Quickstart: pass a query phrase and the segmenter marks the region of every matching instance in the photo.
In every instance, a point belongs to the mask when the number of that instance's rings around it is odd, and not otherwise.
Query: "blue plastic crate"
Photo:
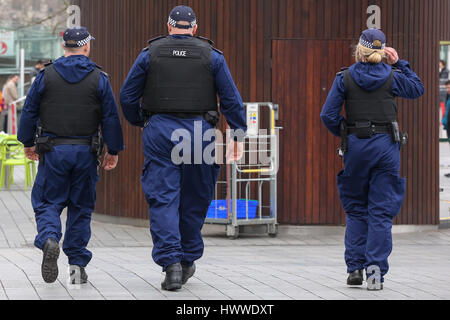
[[[207,214],[207,218],[227,219],[227,200],[213,200],[211,203]],[[237,202],[237,219],[246,219],[246,201],[243,199],[239,199]],[[255,219],[258,206],[258,200],[248,200],[248,219]],[[217,211],[215,210],[217,206]],[[230,203],[231,206],[231,200]]]

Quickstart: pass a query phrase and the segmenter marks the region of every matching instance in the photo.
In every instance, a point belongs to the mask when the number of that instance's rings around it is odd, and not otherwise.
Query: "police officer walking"
[[[59,243],[62,236],[60,215],[63,209],[67,207],[67,219],[63,250],[68,257],[71,273],[71,283],[76,284],[87,283],[87,277],[85,268],[92,258],[92,253],[86,248],[91,235],[90,225],[91,215],[95,207],[98,157],[101,152],[101,133],[108,148],[103,163],[104,170],[113,170],[118,162],[118,154],[124,147],[121,125],[118,114],[117,106],[107,74],[101,71],[99,67],[89,59],[92,37],[86,29],[82,27],[67,29],[64,34],[63,48],[66,54],[54,62],[46,65],[45,69],[39,72],[29,91],[23,110],[17,138],[24,144],[26,156],[33,160],[40,159],[37,176],[32,192],[32,204],[35,212],[38,234],[35,240],[35,246],[43,250],[42,275],[45,282],[50,283],[56,281],[58,274],[57,260],[60,252]]]
[[[346,214],[345,258],[349,275],[347,285],[362,285],[364,268],[368,277],[367,290],[383,290],[384,277],[388,271],[388,258],[392,249],[392,237],[391,233],[393,218],[399,213],[405,193],[405,180],[399,176],[400,164],[400,147],[407,142],[407,135],[399,132],[397,121],[397,110],[396,97],[415,99],[423,95],[424,87],[419,77],[412,71],[408,62],[400,59],[395,49],[386,47],[386,38],[381,30],[369,29],[363,32],[355,52],[356,64],[345,70],[338,73],[322,111],[321,118],[325,125],[333,134],[342,138],[341,154],[344,158],[345,169],[337,176],[339,195]],[[345,101],[345,118],[340,114]],[[382,62],[385,57],[388,63]]]
[[[231,141],[228,147],[229,161],[238,160],[242,154],[242,144],[241,140],[246,129],[246,122],[242,99],[233,81],[222,53],[213,47],[210,40],[195,36],[197,29],[195,12],[189,7],[177,6],[171,12],[168,21],[169,36],[161,37],[149,41],[149,45],[138,57],[130,71],[121,91],[120,100],[125,117],[132,125],[144,127],[143,138],[145,161],[142,177],[143,190],[149,204],[150,228],[154,246],[152,255],[155,262],[162,267],[167,274],[160,287],[165,290],[179,290],[195,272],[195,262],[203,255],[204,245],[201,232],[209,205],[212,199],[220,167],[214,163],[185,161],[180,164],[173,160],[171,156],[176,143],[171,139],[173,133],[178,130],[188,133],[194,138],[194,129],[200,123],[202,134],[215,127],[219,119],[217,108],[217,93],[221,103],[221,110],[232,130],[241,130],[240,138]],[[193,138],[188,143],[192,153],[184,150],[183,159],[193,160],[195,151],[201,156],[207,145],[200,138],[200,146],[195,146]]]

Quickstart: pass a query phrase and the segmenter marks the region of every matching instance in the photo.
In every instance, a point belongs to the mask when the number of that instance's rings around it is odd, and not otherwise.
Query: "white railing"
[[[7,106],[8,114],[8,133],[14,135],[16,135],[18,130],[17,111],[17,104],[22,102],[26,100],[26,96],[23,97],[18,99],[13,102],[9,105]]]

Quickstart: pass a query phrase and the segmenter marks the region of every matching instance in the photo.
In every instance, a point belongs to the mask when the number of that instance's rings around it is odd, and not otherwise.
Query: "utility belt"
[[[220,114],[216,111],[200,112],[202,113],[196,112],[198,113],[182,113],[176,112],[172,113],[166,112],[159,112],[151,113],[147,111],[144,110],[143,112],[145,120],[144,128],[148,126],[149,123],[152,116],[159,114],[165,114],[177,117],[183,119],[187,119],[197,117],[203,117],[205,121],[206,121],[212,125],[213,127],[217,127],[218,124],[220,120]]]
[[[340,126],[341,136],[341,146],[338,151],[340,156],[344,156],[344,153],[348,151],[348,137],[350,134],[354,134],[360,139],[368,139],[377,134],[390,134],[392,138],[392,143],[400,143],[401,147],[407,145],[408,141],[408,134],[400,132],[398,122],[384,123],[385,124],[374,123],[370,121],[361,121],[357,122],[353,125],[347,125],[346,121],[342,121]]]
[[[93,137],[89,139],[62,138],[58,137],[54,138],[47,136],[43,136],[39,133],[35,141],[35,151],[39,156],[40,161],[44,162],[45,156],[44,158],[45,153],[52,152],[55,146],[66,145],[85,145],[90,146],[90,152],[96,155],[97,159],[97,165],[101,164],[99,160],[104,150],[104,144],[102,136],[100,135],[97,137]]]

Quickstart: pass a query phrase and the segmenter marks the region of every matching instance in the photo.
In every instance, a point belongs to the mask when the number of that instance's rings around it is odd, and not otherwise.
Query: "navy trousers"
[[[85,267],[92,258],[92,253],[86,249],[91,233],[90,225],[92,212],[94,211],[96,196],[95,186],[98,179],[96,160],[95,156],[89,151],[89,146],[64,145],[54,147],[54,151],[45,154],[44,164],[40,163],[35,183],[32,192],[32,203],[36,219],[38,234],[35,240],[35,246],[41,249],[48,238],[52,238],[59,242],[62,238],[60,214],[64,208],[68,208],[65,234],[63,244],[63,251],[68,256],[69,264]]]
[[[369,139],[359,139],[354,135],[349,135],[349,148],[344,158],[345,168],[337,177],[339,194],[346,216],[345,258],[349,273],[357,270],[379,268],[382,282],[389,268],[388,258],[392,250],[392,236],[391,232],[393,219],[399,213],[404,197],[406,180],[399,176],[400,158],[399,144],[394,144],[390,135],[378,134]]]
[[[194,145],[194,133],[201,136],[208,130],[213,129],[211,125],[200,117],[191,119],[183,119],[173,116],[160,114],[152,117],[148,126],[144,129],[143,138],[145,160],[141,182],[145,196],[149,205],[150,229],[154,245],[152,255],[155,262],[165,270],[170,265],[180,262],[186,265],[191,265],[203,255],[204,245],[201,232],[212,197],[220,169],[215,163],[207,164],[201,159],[201,163],[195,164],[194,160],[200,158],[202,154],[213,141],[205,141],[200,137],[199,144]],[[180,154],[191,160],[181,163],[174,162],[172,158],[174,147],[179,144],[177,140],[172,141],[172,134],[183,133],[185,145],[190,146],[190,150],[184,150]],[[198,156],[193,156],[195,150]]]

